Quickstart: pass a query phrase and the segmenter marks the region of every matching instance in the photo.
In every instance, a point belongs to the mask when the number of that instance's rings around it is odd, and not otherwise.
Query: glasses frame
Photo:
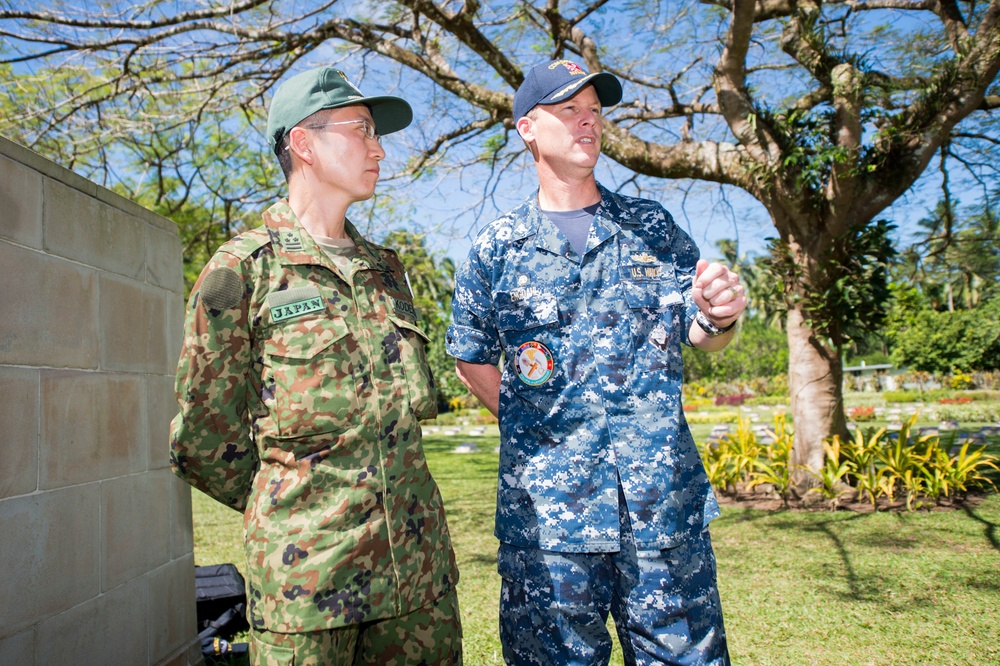
[[[307,129],[318,129],[329,126],[363,123],[366,138],[375,140],[381,145],[382,136],[377,131],[373,122],[365,118],[351,120],[308,125],[302,126]]]

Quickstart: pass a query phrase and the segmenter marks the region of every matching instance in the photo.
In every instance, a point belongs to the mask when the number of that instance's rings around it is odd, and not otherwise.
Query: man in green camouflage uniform
[[[365,97],[340,71],[324,67],[289,78],[276,92],[269,111],[268,136],[288,181],[289,196],[263,213],[263,225],[226,242],[209,262],[191,293],[177,378],[180,412],[171,426],[171,466],[179,476],[216,499],[244,513],[246,566],[252,659],[258,664],[461,664],[461,629],[455,588],[458,576],[441,497],[425,463],[418,421],[436,414],[434,389],[425,354],[426,336],[420,329],[404,270],[396,253],[364,240],[345,215],[350,204],[372,197],[384,154],[379,136],[405,128],[413,117],[408,103],[396,97]]]

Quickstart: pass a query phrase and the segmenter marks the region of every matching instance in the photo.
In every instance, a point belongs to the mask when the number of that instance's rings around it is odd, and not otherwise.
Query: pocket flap
[[[349,334],[349,328],[345,319],[331,319],[325,317],[316,319],[297,320],[271,332],[264,344],[264,351],[271,356],[293,359],[309,359],[315,357],[329,347]]]
[[[644,309],[661,310],[677,304],[683,303],[683,298],[676,282],[672,280],[659,282],[645,281],[634,281],[622,280],[625,298],[630,308],[635,309]]]
[[[426,343],[430,343],[429,337],[421,328],[405,319],[392,315],[388,315],[388,319],[399,328],[405,329],[415,333]]]
[[[558,322],[558,307],[555,297],[551,295],[540,295],[534,296],[529,299],[513,299],[510,294],[501,292],[497,294],[496,302],[497,320],[497,327],[498,331],[525,330]]]

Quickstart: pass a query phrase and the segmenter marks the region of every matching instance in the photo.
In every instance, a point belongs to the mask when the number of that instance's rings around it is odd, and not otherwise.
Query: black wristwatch
[[[729,331],[734,328],[738,320],[738,318],[725,327],[719,327],[711,322],[703,312],[699,310],[696,315],[695,320],[705,333],[710,337],[715,337]]]

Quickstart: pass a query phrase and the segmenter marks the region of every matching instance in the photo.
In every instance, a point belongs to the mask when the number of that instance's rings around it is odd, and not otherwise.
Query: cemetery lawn
[[[733,504],[724,505],[722,517],[711,524],[718,563],[720,588],[732,658],[735,665],[958,665],[1000,663],[1000,642],[995,638],[1000,621],[1000,496],[995,492],[949,510],[884,513],[760,511]],[[464,633],[465,663],[470,666],[502,664],[496,624],[500,581],[495,568],[497,543],[493,536],[498,436],[494,425],[481,436],[428,427],[424,440],[430,469],[441,488],[460,569],[459,593]],[[242,569],[241,516],[195,491],[193,495],[195,560],[198,565],[232,562]],[[476,444],[474,453],[452,453],[462,444]],[[621,652],[616,645],[611,664],[622,664]]]

